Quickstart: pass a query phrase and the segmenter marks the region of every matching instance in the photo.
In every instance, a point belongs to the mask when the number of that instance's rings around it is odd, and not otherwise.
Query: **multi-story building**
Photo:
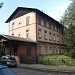
[[[59,54],[64,53],[65,49],[65,46],[63,42],[63,30],[64,26],[63,26],[58,22],[43,12],[39,10],[34,8],[30,8],[18,7],[7,20],[6,23],[9,23],[9,35],[11,35],[13,37],[17,36],[17,37],[21,38],[30,39],[36,42],[36,49],[37,55],[46,55]]]
[[[43,12],[37,9],[32,8],[28,8],[18,7],[8,19],[6,22],[6,23],[9,22],[9,35],[20,37],[27,38],[29,38],[35,41],[36,43],[37,41],[37,50],[39,55],[55,54],[59,54],[64,52],[65,48],[63,44],[63,29],[64,27],[58,22]]]

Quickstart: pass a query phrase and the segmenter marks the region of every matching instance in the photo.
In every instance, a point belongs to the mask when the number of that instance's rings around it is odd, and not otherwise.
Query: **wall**
[[[11,21],[10,20],[9,27],[9,35],[15,34],[13,35],[16,36],[17,36],[21,37],[26,38],[26,30],[29,30],[29,38],[35,41],[36,41],[36,16],[35,12],[31,12],[29,13],[28,13],[22,16],[15,19]],[[26,17],[30,16],[28,17],[30,17],[29,21],[29,25],[26,26]],[[14,29],[12,31],[12,23],[14,23]],[[20,36],[19,35],[20,33]]]

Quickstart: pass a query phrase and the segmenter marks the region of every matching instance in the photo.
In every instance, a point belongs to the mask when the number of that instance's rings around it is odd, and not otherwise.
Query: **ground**
[[[63,73],[56,73],[50,72],[52,73],[48,72],[45,72],[41,71],[33,70],[22,68],[10,68],[13,69],[17,74],[18,75],[75,75],[75,74]]]

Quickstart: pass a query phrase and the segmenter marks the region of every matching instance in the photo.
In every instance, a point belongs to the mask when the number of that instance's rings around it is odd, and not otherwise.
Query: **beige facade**
[[[26,38],[26,31],[29,30],[29,38],[35,41],[36,41],[36,14],[33,12],[31,12],[27,14],[17,18],[9,22],[9,35],[12,35],[20,37]],[[26,25],[26,18],[29,17],[29,25]]]
[[[34,11],[34,8],[32,11],[22,15],[9,21],[9,35],[21,37],[25,38],[29,38],[37,42],[37,49],[38,55],[57,54],[64,53],[65,49],[65,47],[63,45],[63,26],[58,23],[58,22],[51,18],[52,19],[51,20],[49,19],[50,17],[45,14],[42,12],[36,9],[38,11],[42,13],[40,14],[36,14],[38,13]],[[42,16],[42,14],[44,15],[46,16]]]

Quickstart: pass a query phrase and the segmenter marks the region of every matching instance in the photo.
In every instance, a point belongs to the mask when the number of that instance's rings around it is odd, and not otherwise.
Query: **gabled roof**
[[[61,25],[58,21],[54,20],[54,19],[43,12],[35,8],[30,8],[22,7],[18,7],[12,14],[6,21],[6,23],[10,22],[10,21],[23,15],[27,13],[33,11],[37,13],[35,14],[38,14],[42,16],[51,21],[51,22],[57,24],[55,25],[59,25],[63,27],[63,25]]]
[[[7,23],[13,19],[14,19],[14,16],[17,15],[15,18],[19,17],[29,12],[37,10],[35,8],[17,7],[17,9],[11,14],[11,16],[6,20],[6,23]],[[18,14],[18,15],[17,14]]]
[[[3,38],[8,40],[17,41],[28,42],[37,43],[35,41],[30,39],[31,38],[25,38],[13,36],[7,35],[0,35],[0,39],[4,39]]]

